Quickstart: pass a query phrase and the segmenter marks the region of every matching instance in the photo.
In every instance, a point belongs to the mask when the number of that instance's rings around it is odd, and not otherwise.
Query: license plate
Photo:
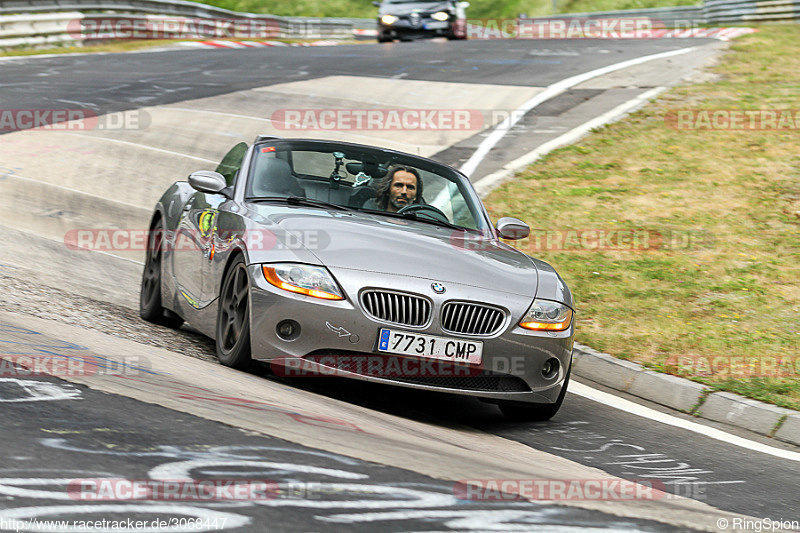
[[[461,339],[421,334],[383,328],[379,331],[378,342],[378,350],[382,352],[406,355],[456,362],[462,362],[476,364],[481,363],[483,343],[479,341],[473,341]]]
[[[434,29],[442,29],[447,28],[448,24],[447,22],[440,21],[436,21],[434,22],[429,22],[425,24],[425,29],[433,30]]]

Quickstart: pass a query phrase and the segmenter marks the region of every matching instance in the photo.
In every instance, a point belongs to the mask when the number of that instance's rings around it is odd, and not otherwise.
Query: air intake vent
[[[415,327],[421,327],[428,323],[431,312],[431,305],[428,300],[420,296],[396,292],[373,290],[362,292],[361,302],[366,313],[375,319],[400,325]]]
[[[485,305],[462,302],[449,302],[442,308],[442,330],[453,333],[475,335],[491,335],[497,332],[502,326],[505,320],[505,314],[501,309]]]

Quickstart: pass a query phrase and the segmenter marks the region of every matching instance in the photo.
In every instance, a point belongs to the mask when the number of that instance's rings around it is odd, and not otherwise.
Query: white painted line
[[[612,394],[597,390],[580,383],[572,381],[569,385],[568,392],[631,414],[696,433],[733,445],[792,461],[800,461],[800,453],[788,450],[777,448],[728,433],[718,429],[673,416],[616,396]]]
[[[479,195],[483,197],[502,181],[512,176],[516,172],[530,165],[551,151],[574,142],[594,129],[616,120],[620,118],[637,107],[664,91],[667,87],[656,87],[590,120],[555,138],[540,145],[532,151],[508,163],[501,169],[478,180],[474,186]]]
[[[72,132],[61,132],[64,134],[90,139],[99,140],[126,145],[159,152],[175,156],[183,157],[214,164],[218,164],[218,161],[211,160],[199,157],[150,146],[132,142],[98,136],[88,135],[84,135]]]
[[[137,260],[116,255],[110,252],[105,251],[101,250],[92,250],[90,249],[86,251],[89,251],[93,253],[99,253],[111,257],[121,260],[133,263],[139,265],[144,266],[145,262]]]
[[[512,113],[500,124],[494,130],[487,138],[482,141],[477,149],[459,170],[468,176],[474,172],[485,157],[520,119],[527,112],[544,102],[587,80],[619,70],[651,61],[688,53],[697,49],[697,47],[690,47],[636,58],[607,66],[564,79],[549,86],[523,104]]]
[[[214,111],[206,109],[200,109],[171,106],[164,106],[164,109],[171,110],[184,111],[194,113],[203,113],[221,116],[251,120],[261,121],[270,123],[274,123],[271,119],[224,112]]]

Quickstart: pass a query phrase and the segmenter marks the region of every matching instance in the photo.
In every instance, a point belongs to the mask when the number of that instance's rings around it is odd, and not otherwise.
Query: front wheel
[[[149,233],[145,265],[141,282],[140,297],[140,317],[147,321],[169,327],[176,328],[180,327],[184,321],[181,317],[170,311],[163,308],[161,296],[161,266],[163,255],[164,225],[160,220]]]
[[[219,307],[216,330],[216,339],[217,357],[223,365],[239,369],[247,369],[252,363],[251,357],[249,299],[249,284],[248,273],[243,258],[239,256],[230,266],[226,273],[222,286],[219,302]]]
[[[447,35],[447,40],[467,40],[468,36],[467,34],[466,21],[462,19],[458,19],[457,21],[452,24],[450,30]]]
[[[501,411],[507,418],[516,421],[546,421],[551,419],[559,410],[562,404],[566,394],[571,374],[571,365],[570,365],[560,393],[555,403],[551,404],[534,404],[510,401],[505,401],[498,404]]]

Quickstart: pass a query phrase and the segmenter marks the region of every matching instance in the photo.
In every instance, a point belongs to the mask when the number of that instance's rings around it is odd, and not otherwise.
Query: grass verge
[[[553,152],[490,195],[486,203],[493,216],[517,216],[539,229],[518,247],[553,264],[573,289],[577,307],[577,340],[610,354],[729,391],[790,408],[800,409],[800,149],[800,83],[796,75],[800,67],[800,27],[796,25],[762,26],[757,33],[736,40],[713,70],[718,76],[714,81],[675,88],[627,119],[594,132],[577,144]],[[793,129],[707,129],[698,121],[683,122],[695,128],[680,129],[666,117],[679,110],[721,110],[795,110]],[[649,230],[649,243],[641,238],[635,250],[614,240],[606,249],[596,249],[590,230]],[[663,241],[652,235],[669,236]]]

